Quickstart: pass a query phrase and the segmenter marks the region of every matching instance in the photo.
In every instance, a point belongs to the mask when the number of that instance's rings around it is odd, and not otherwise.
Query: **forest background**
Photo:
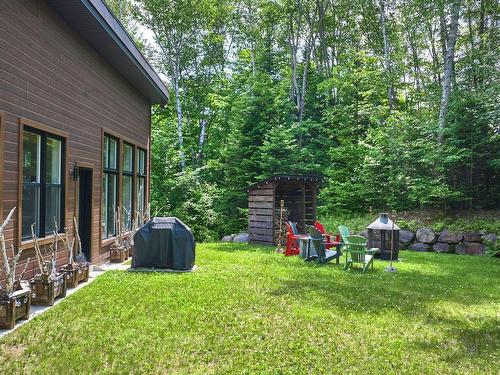
[[[154,108],[152,116],[152,212],[157,215],[178,216],[192,228],[199,241],[218,239],[224,234],[235,233],[246,228],[247,186],[274,173],[320,174],[325,177],[320,196],[320,214],[325,218],[336,215],[356,215],[378,210],[401,211],[436,209],[444,213],[456,210],[500,210],[499,31],[499,8],[495,0],[159,0],[106,0],[110,7],[169,86],[171,100],[167,106]]]

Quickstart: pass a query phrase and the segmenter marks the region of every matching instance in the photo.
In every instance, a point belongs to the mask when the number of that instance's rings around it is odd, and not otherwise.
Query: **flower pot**
[[[64,272],[66,277],[66,288],[73,288],[77,286],[79,282],[84,282],[88,281],[89,277],[90,263],[86,262],[84,263],[66,264],[60,268],[60,272]]]
[[[57,297],[62,297],[62,298],[66,296],[66,274],[62,272],[47,279],[38,275],[30,280],[30,286],[32,294],[32,305],[39,305],[52,306],[54,302]]]
[[[110,262],[117,263],[121,263],[127,260],[129,256],[129,251],[125,246],[117,245],[113,244],[110,248]]]
[[[29,318],[31,302],[31,289],[27,286],[19,286],[19,289],[10,294],[0,301],[0,329],[14,329],[17,319],[27,319]]]

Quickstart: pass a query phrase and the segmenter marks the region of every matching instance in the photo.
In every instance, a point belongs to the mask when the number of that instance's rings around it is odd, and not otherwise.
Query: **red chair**
[[[298,238],[300,237],[296,228],[295,224],[294,224],[290,222],[286,222],[287,234],[286,247],[284,255],[287,256],[298,255],[300,252],[300,250]]]
[[[325,247],[327,250],[331,248],[337,246],[332,242],[339,242],[337,241],[333,241],[334,239],[337,240],[334,236],[334,235],[326,233],[326,231],[323,225],[323,224],[316,220],[313,224],[314,226],[323,236],[325,244]]]

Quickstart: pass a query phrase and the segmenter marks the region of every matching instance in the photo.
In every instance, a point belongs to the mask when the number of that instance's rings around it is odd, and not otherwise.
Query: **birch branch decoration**
[[[16,282],[20,282],[29,264],[30,258],[27,258],[25,266],[18,279],[16,279],[16,270],[20,257],[22,253],[22,248],[18,250],[17,254],[15,253],[13,244],[11,247],[11,251],[13,255],[12,260],[10,260],[8,254],[7,250],[7,246],[5,236],[5,231],[8,225],[12,219],[12,217],[17,207],[12,208],[7,217],[4,221],[0,227],[0,250],[2,258],[3,270],[6,277],[6,287],[4,293],[7,296],[14,292],[16,286]]]

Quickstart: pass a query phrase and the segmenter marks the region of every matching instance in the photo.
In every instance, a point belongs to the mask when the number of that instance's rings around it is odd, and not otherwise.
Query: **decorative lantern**
[[[379,248],[381,252],[377,255],[383,260],[391,260],[391,250],[393,251],[392,260],[398,260],[399,244],[399,232],[400,228],[390,219],[387,213],[381,213],[379,218],[373,222],[367,227],[368,231],[368,248]]]

